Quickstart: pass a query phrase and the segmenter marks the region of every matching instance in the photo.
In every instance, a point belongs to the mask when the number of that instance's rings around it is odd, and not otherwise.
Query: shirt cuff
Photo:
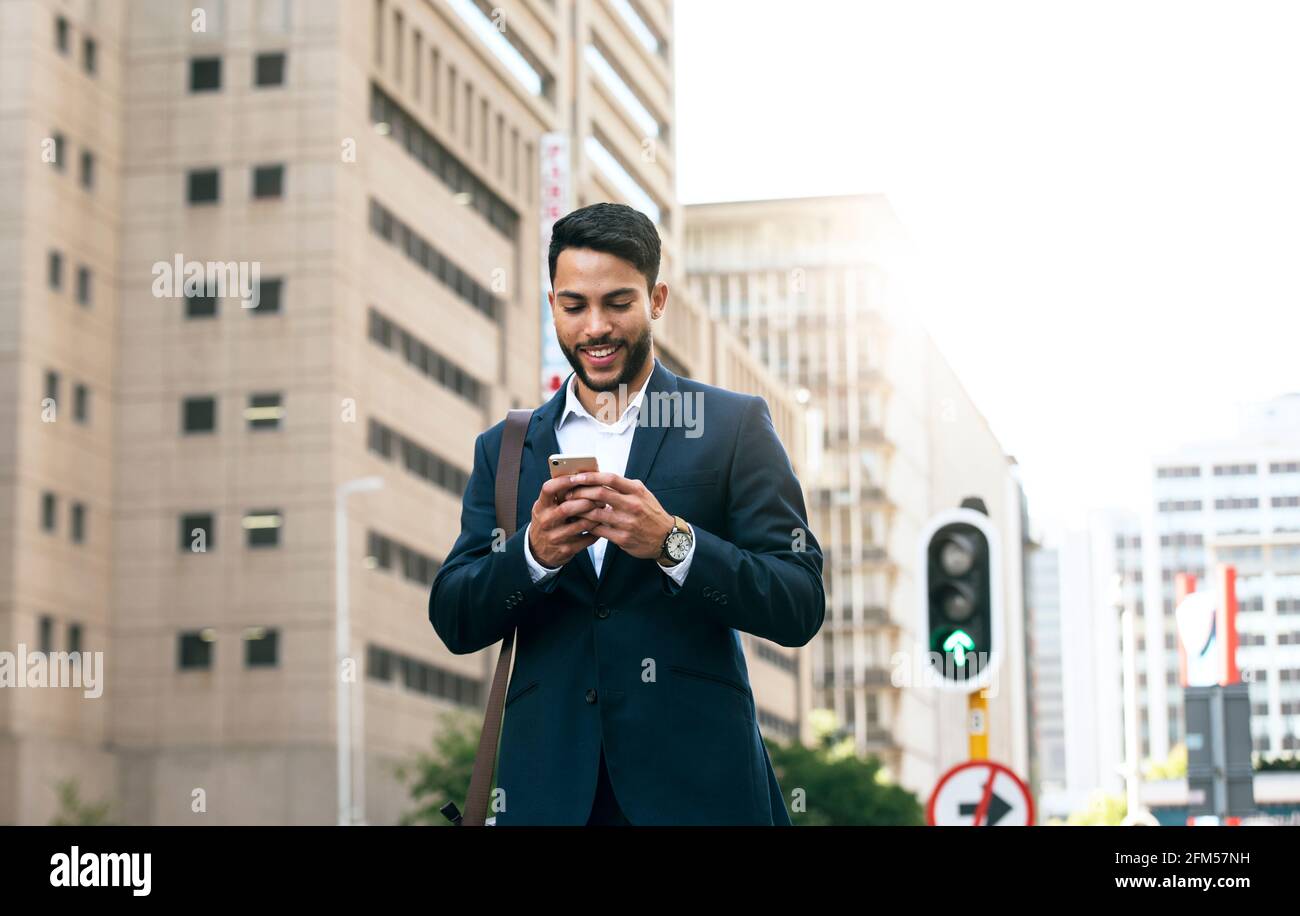
[[[668,576],[678,585],[683,585],[691,564],[694,555],[696,544],[694,537],[692,537],[691,544],[684,559],[671,567],[667,567],[657,564],[664,574]]]
[[[531,525],[531,520],[525,528],[524,545],[524,553],[532,582],[536,583],[553,575],[558,572],[560,568],[550,568],[542,566],[533,556],[529,544],[528,536]]]

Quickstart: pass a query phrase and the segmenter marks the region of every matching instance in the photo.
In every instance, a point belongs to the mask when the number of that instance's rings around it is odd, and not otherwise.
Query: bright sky
[[[875,192],[886,193],[917,245],[919,261],[911,298],[1006,450],[1017,457],[1036,521],[1071,519],[1090,506],[1131,504],[1143,496],[1150,454],[1188,440],[1232,434],[1235,404],[1300,388],[1300,4],[1249,2],[1008,2],[681,0],[675,3],[679,193],[684,202]]]

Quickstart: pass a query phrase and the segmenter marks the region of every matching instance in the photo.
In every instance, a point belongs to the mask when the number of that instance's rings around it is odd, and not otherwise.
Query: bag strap
[[[490,692],[467,797],[463,826],[484,826],[487,813],[488,795],[494,775],[500,729],[512,658],[515,633],[513,627],[503,640]],[[497,523],[508,539],[516,533],[517,498],[523,446],[533,409],[511,409],[507,416],[502,438],[495,482],[495,503]]]

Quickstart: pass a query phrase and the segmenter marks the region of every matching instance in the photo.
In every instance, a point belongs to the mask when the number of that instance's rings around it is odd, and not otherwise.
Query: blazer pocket
[[[647,485],[652,492],[664,490],[694,486],[710,486],[716,483],[718,476],[718,468],[707,468],[670,475],[666,475],[655,480],[653,484]]]
[[[741,684],[727,677],[683,667],[681,666],[673,665],[669,667],[675,673],[729,687],[748,699],[752,698],[751,692]]]
[[[519,698],[535,690],[539,685],[541,681],[534,681],[519,689],[512,695],[506,699],[503,709],[507,708]]]

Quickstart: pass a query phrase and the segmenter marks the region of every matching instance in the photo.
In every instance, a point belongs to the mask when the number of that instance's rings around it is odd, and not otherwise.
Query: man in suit
[[[564,387],[532,415],[522,454],[516,534],[495,544],[494,483],[504,420],[479,436],[463,505],[461,534],[432,584],[428,613],[439,638],[457,655],[496,644],[517,627],[516,657],[505,708],[498,769],[497,824],[713,824],[790,825],[790,817],[759,731],[739,631],[792,648],[808,644],[824,620],[822,553],[808,526],[802,492],[763,400],[674,375],[655,357],[650,323],[665,313],[669,287],[658,280],[661,241],[651,220],[628,206],[601,202],[570,213],[555,224],[549,252],[550,304],[559,343],[574,370]],[[597,457],[600,471],[551,479],[547,459],[554,453]]]

